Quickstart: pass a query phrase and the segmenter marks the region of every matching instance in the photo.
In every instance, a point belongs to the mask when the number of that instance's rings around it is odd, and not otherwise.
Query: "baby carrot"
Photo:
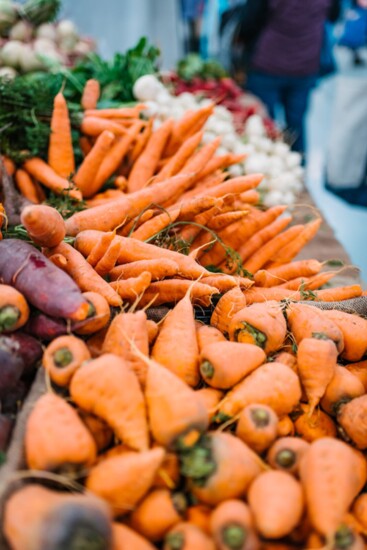
[[[69,113],[67,103],[62,93],[60,92],[55,96],[51,124],[51,133],[49,142],[48,157],[48,164],[56,173],[63,178],[69,178],[75,171],[75,165],[70,122]]]
[[[164,152],[164,156],[168,157],[176,153],[179,148],[186,139],[201,130],[206,121],[212,113],[214,108],[214,104],[210,104],[194,111],[187,111],[181,119],[174,123],[169,141]]]
[[[26,160],[23,166],[28,173],[50,190],[57,194],[66,194],[77,200],[81,200],[82,196],[81,192],[75,188],[73,184],[65,178],[56,173],[52,167],[44,162],[42,159],[36,157]]]
[[[82,133],[90,137],[99,137],[102,133],[107,131],[111,133],[115,136],[124,136],[127,132],[125,128],[121,125],[114,121],[97,117],[88,116],[83,118],[80,128]]]
[[[35,204],[39,204],[40,201],[38,195],[36,186],[30,175],[24,170],[18,169],[15,174],[15,180],[18,188],[21,194],[30,201]]]
[[[84,110],[96,109],[97,105],[100,95],[100,85],[98,80],[94,79],[89,79],[86,83],[84,87],[82,96],[81,101],[81,105]]]

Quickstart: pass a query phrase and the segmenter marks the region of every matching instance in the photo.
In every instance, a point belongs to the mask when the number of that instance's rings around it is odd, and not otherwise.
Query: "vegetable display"
[[[48,124],[52,130],[41,155],[2,156],[0,268],[0,448],[3,460],[17,411],[39,368],[46,378],[46,391],[31,405],[24,429],[25,466],[14,486],[10,478],[3,501],[2,534],[9,550],[145,549],[184,550],[238,550],[316,548],[352,550],[364,548],[366,533],[364,489],[367,479],[366,366],[367,320],[353,312],[318,309],[321,303],[365,298],[360,284],[324,287],[338,273],[316,259],[299,259],[299,254],[318,233],[323,220],[317,215],[300,223],[285,203],[267,207],[261,201],[262,173],[234,175],[230,169],[244,154],[220,152],[221,137],[206,141],[202,139],[215,106],[210,102],[163,122],[148,116],[148,79],[135,81],[143,102],[128,106],[100,106],[102,86],[94,77],[85,84],[77,112],[60,89],[54,92]]]

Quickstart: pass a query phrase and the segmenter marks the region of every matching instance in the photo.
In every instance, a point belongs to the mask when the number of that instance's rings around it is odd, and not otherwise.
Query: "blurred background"
[[[355,263],[361,268],[363,279],[367,282],[367,257],[364,246],[367,236],[367,205],[366,178],[367,136],[367,76],[366,53],[367,34],[362,15],[366,8],[362,2],[342,1],[330,23],[325,22],[323,41],[320,56],[324,55],[331,66],[322,74],[316,74],[309,97],[308,106],[304,104],[299,107],[305,116],[305,148],[302,152],[307,186],[316,203]],[[99,2],[95,0],[64,0],[63,15],[75,21],[82,32],[93,37],[97,41],[100,53],[109,58],[116,51],[122,51],[134,45],[140,36],[146,36],[161,49],[160,68],[169,70],[176,66],[177,62],[191,52],[196,52],[204,59],[216,59],[232,72],[246,91],[246,59],[241,70],[242,53],[236,42],[236,30],[221,29],[224,17],[238,6],[247,3],[227,0],[110,0]],[[303,24],[306,17],[313,17],[316,27],[317,15],[311,13],[304,4],[314,5],[314,10],[333,9],[332,2],[313,0],[290,0],[287,4],[294,5],[293,13],[283,13],[285,28],[281,29],[282,21],[277,21],[278,29],[285,30],[287,24],[297,25],[297,19]],[[281,2],[256,0],[266,18],[266,11],[277,10]],[[283,129],[287,126],[284,113],[279,107],[274,116]],[[266,20],[259,23],[264,30]]]

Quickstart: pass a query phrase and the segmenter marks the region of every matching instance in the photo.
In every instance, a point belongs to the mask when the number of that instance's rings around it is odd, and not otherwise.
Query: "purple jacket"
[[[318,74],[324,27],[332,0],[268,0],[269,10],[267,22],[258,39],[252,59],[251,65],[253,69],[275,75],[290,76],[309,76]]]

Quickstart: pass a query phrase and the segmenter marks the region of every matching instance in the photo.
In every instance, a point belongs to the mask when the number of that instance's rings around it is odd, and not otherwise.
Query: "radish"
[[[14,40],[18,40],[23,42],[27,42],[31,40],[33,32],[33,27],[30,23],[21,20],[14,25],[10,31],[9,35],[10,39]]]
[[[23,50],[26,46],[20,41],[16,40],[9,40],[3,47],[0,54],[2,62],[7,66],[14,68],[18,68],[20,65],[20,61]]]

